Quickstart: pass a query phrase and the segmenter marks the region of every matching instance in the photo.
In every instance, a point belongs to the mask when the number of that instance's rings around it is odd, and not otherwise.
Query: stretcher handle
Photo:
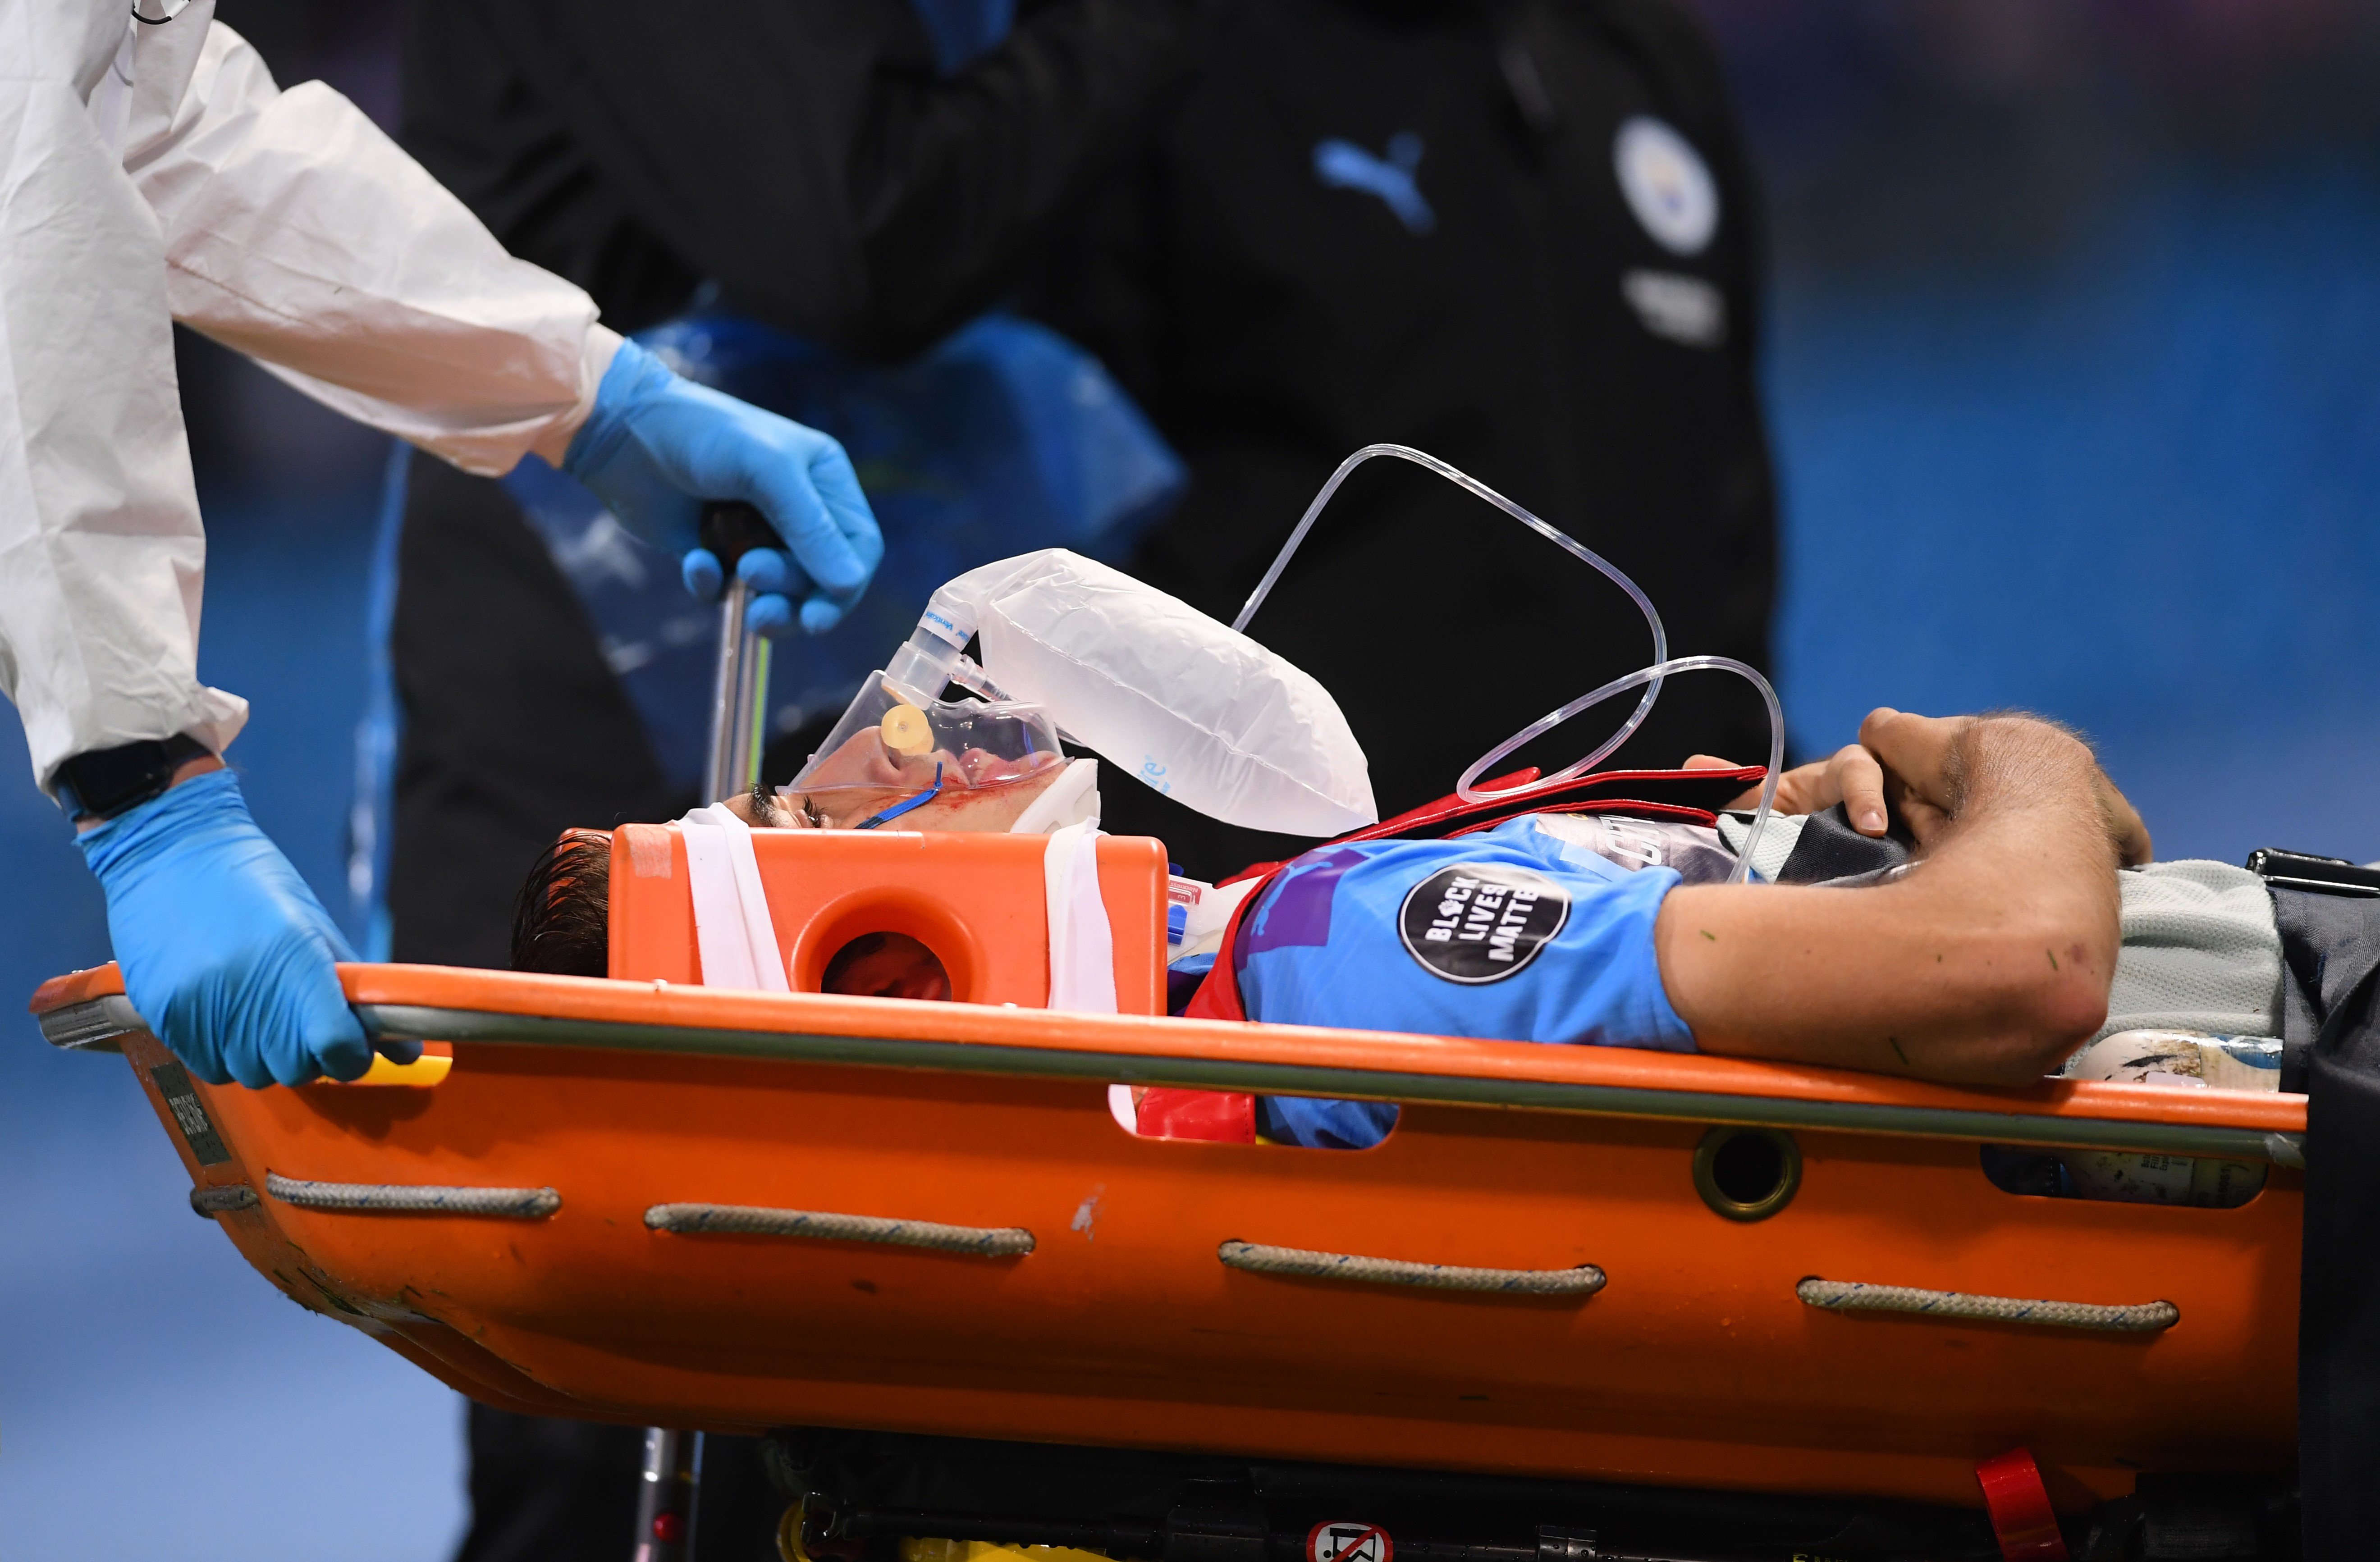
[[[2177,1305],[2163,1300],[2133,1304],[2101,1304],[1997,1296],[1807,1277],[1798,1283],[1795,1295],[1807,1306],[1835,1312],[1885,1312],[1942,1318],[2128,1334],[2160,1333],[2180,1321]]]
[[[652,1230],[680,1235],[740,1235],[880,1243],[993,1257],[1015,1257],[1032,1253],[1037,1245],[1033,1232],[1022,1228],[981,1228],[851,1214],[700,1203],[663,1203],[648,1207],[644,1223]]]
[[[767,643],[747,631],[746,616],[750,592],[735,569],[743,555],[755,549],[783,546],[778,535],[756,507],[741,501],[710,502],[703,509],[698,534],[702,546],[717,556],[724,575],[719,646],[705,767],[704,802],[717,802],[747,790],[759,778],[760,740],[768,683],[769,651]]]
[[[347,1183],[288,1178],[268,1169],[265,1190],[273,1199],[301,1207],[334,1212],[381,1214],[430,1214],[540,1220],[551,1216],[562,1207],[562,1196],[552,1187],[530,1188]]]
[[[783,546],[777,533],[756,506],[739,500],[706,503],[701,514],[698,536],[700,545],[717,557],[723,571],[731,577],[742,555],[757,548],[775,549]]]
[[[1602,1268],[1590,1264],[1553,1269],[1504,1269],[1446,1265],[1228,1241],[1219,1244],[1217,1258],[1227,1266],[1253,1273],[1496,1294],[1591,1296],[1605,1287],[1608,1278]]]

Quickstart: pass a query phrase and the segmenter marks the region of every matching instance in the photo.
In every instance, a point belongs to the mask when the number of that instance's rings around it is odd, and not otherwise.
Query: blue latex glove
[[[79,837],[79,843],[106,894],[110,934],[129,999],[155,1034],[195,1073],[212,1084],[298,1084],[322,1074],[352,1080],[369,1070],[373,1051],[339,987],[333,962],[355,958],[324,909],[285,856],[251,820],[234,772],[223,770],[199,776]]]
[[[862,595],[882,556],[881,536],[845,452],[829,436],[679,377],[644,348],[624,342],[601,381],[593,409],[565,453],[562,467],[598,495],[622,522],[649,542],[683,555],[686,581],[698,597],[715,597],[722,581],[720,562],[696,544],[702,503],[736,499],[755,504],[787,545],[787,553],[756,550],[739,562],[739,573],[759,593],[746,613],[747,625],[766,634],[783,634],[797,621],[811,635],[830,630]]]

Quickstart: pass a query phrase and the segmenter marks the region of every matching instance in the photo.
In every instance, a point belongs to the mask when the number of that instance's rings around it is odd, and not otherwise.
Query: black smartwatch
[[[73,756],[59,766],[54,779],[57,801],[71,820],[110,819],[163,793],[170,785],[176,771],[190,760],[210,756],[212,751],[186,733],[164,740],[147,740]]]

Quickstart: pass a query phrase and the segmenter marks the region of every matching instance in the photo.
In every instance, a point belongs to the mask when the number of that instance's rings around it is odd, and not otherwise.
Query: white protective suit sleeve
[[[246,721],[245,701],[199,683],[195,662],[205,551],[175,376],[170,321],[176,318],[242,352],[325,404],[483,475],[501,475],[531,449],[557,459],[587,413],[617,342],[582,290],[506,254],[481,224],[343,96],[316,82],[281,92],[254,52],[198,0],[162,26],[134,24],[121,0],[0,0],[0,685],[20,710],[40,782],[76,752],[187,733],[220,753]]]

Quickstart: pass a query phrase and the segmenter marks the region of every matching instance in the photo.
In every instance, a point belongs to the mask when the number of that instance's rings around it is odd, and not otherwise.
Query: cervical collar
[[[1096,824],[1100,817],[1100,801],[1097,787],[1097,760],[1082,757],[1069,763],[1064,772],[1036,799],[1011,828],[1011,833],[1048,834],[1069,825],[1086,821]]]

